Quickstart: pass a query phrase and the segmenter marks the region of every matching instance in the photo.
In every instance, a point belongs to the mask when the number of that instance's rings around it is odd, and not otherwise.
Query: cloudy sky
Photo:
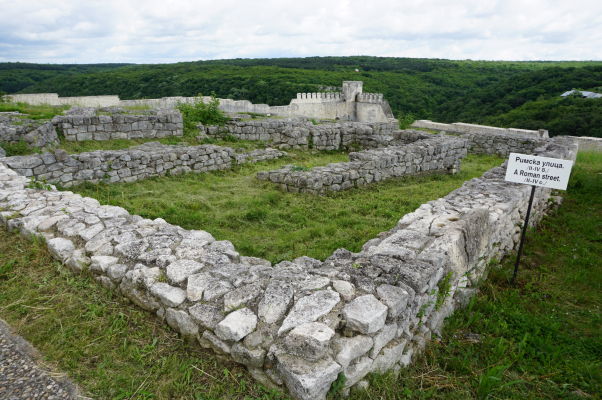
[[[360,55],[500,60],[602,60],[602,0],[268,0],[140,0],[0,0],[0,61],[13,61],[51,63],[88,63],[111,62],[160,63],[206,59],[342,55]]]

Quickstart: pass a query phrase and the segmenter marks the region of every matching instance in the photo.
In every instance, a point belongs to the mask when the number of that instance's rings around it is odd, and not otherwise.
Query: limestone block
[[[48,240],[47,245],[50,252],[55,258],[62,261],[65,261],[74,254],[75,248],[73,242],[70,240],[62,238],[55,238]]]
[[[218,323],[215,329],[215,333],[220,339],[228,341],[239,341],[254,330],[255,330],[257,323],[257,317],[249,308],[243,308],[228,314],[225,319]]]
[[[329,346],[331,339],[336,332],[324,324],[316,322],[311,322],[295,327],[285,338],[284,345],[289,353],[307,360],[316,361],[322,358],[327,354],[326,351]]]
[[[265,350],[260,348],[250,349],[246,347],[240,342],[234,344],[231,348],[231,353],[232,357],[235,361],[245,365],[249,367],[261,368],[263,365],[266,353]]]
[[[186,297],[186,292],[180,288],[174,287],[166,283],[162,282],[157,282],[151,286],[150,291],[151,293],[159,298],[162,303],[169,307],[177,307],[185,301]]]
[[[374,333],[381,329],[385,324],[388,308],[374,297],[374,296],[370,294],[358,297],[346,305],[343,309],[343,315],[349,328],[353,329],[365,334]]]
[[[238,308],[243,305],[248,305],[252,301],[259,296],[262,291],[262,289],[260,285],[256,283],[252,283],[231,291],[225,294],[224,299],[224,310],[228,312],[234,309]]]
[[[178,284],[186,281],[189,276],[195,274],[203,269],[203,265],[195,261],[183,259],[174,262],[167,266],[166,271],[166,275],[170,282]]]
[[[321,290],[310,295],[303,297],[297,301],[289,313],[284,320],[278,332],[279,336],[284,333],[297,326],[310,322],[314,322],[319,318],[329,313],[336,305],[340,300],[340,296],[338,293],[331,290]]]
[[[293,299],[293,289],[291,285],[283,281],[272,280],[268,285],[264,293],[264,295],[258,306],[258,316],[264,321],[269,324],[279,321],[286,313]]]
[[[332,384],[336,379],[339,373],[342,369],[340,365],[335,362],[331,359],[326,359],[311,363],[299,358],[284,354],[279,354],[277,357],[278,362],[277,367],[288,389],[295,398],[302,400],[309,400],[324,399]]]
[[[167,308],[165,312],[165,318],[168,325],[185,337],[195,337],[198,333],[198,327],[192,320],[188,314],[184,311],[171,308]]]
[[[393,318],[397,317],[406,307],[410,296],[408,292],[402,288],[395,286],[384,284],[377,287],[377,295],[382,302],[388,307],[388,317]]]
[[[204,328],[214,330],[217,325],[220,321],[224,319],[224,314],[222,308],[214,304],[208,303],[197,303],[189,308],[189,313],[192,319],[199,325]]]
[[[371,337],[363,335],[357,335],[350,338],[345,337],[341,337],[335,340],[335,346],[336,354],[335,358],[337,362],[345,368],[354,360],[367,353],[373,346],[373,340]]]

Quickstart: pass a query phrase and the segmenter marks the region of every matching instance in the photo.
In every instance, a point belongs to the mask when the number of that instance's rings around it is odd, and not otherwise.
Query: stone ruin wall
[[[278,158],[287,154],[274,149],[257,150],[247,153],[237,153],[231,148],[212,145],[189,146],[173,145],[163,145],[156,142],[152,142],[123,150],[102,150],[69,155],[63,150],[23,156],[16,156],[0,159],[4,164],[22,176],[33,178],[35,181],[59,184],[65,188],[87,182],[97,183],[132,182],[155,176],[174,175],[191,172],[199,173],[216,170],[230,169],[233,165]]]
[[[511,128],[502,128],[479,125],[460,123],[446,124],[433,122],[426,120],[420,120],[413,123],[411,127],[418,128],[424,128],[438,131],[444,134],[454,135],[459,136],[468,140],[470,145],[470,151],[477,154],[494,154],[503,157],[507,157],[511,152],[515,152],[531,154],[537,148],[543,145],[549,140],[548,131],[542,130],[536,131]]]
[[[22,117],[20,114],[8,113],[0,113],[0,143],[4,142],[11,143],[17,143],[22,141],[35,148],[40,148],[55,145],[59,143],[59,139],[55,128],[51,122],[41,122]]]
[[[373,123],[348,122],[322,123],[316,125],[304,118],[293,118],[289,119],[251,119],[239,120],[235,119],[229,122],[223,127],[199,125],[201,133],[213,136],[228,134],[232,135],[241,140],[259,140],[264,141],[275,147],[283,149],[302,149],[313,148],[319,150],[333,150],[348,149],[358,145],[362,147],[377,147],[388,144],[393,139],[393,135],[398,129],[397,122]]]
[[[452,123],[450,124],[434,122],[427,120],[417,120],[411,126],[415,128],[422,128],[461,134],[480,134],[484,135],[491,134],[515,134],[537,138],[549,138],[549,134],[547,130],[530,130],[514,128],[506,128],[464,123]]]
[[[133,303],[155,314],[186,338],[246,366],[256,379],[266,385],[286,389],[296,399],[324,399],[331,385],[342,372],[346,378],[345,388],[357,385],[369,372],[384,372],[408,365],[429,339],[440,331],[444,319],[472,295],[490,260],[498,259],[512,251],[518,242],[531,187],[504,182],[505,167],[494,168],[444,197],[427,203],[402,218],[394,228],[368,241],[357,254],[340,248],[324,261],[303,257],[272,266],[268,261],[240,255],[229,241],[217,241],[207,232],[185,230],[159,219],[151,220],[132,215],[120,207],[99,205],[99,201],[68,192],[27,189],[28,180],[0,162],[0,221],[11,231],[44,236],[51,253],[75,272],[90,271],[99,283],[130,299]],[[556,137],[535,152],[539,155],[574,160],[577,147]],[[552,205],[549,189],[537,188],[531,222],[536,223]],[[448,282],[449,290],[439,294],[441,280]]]
[[[275,183],[284,191],[297,193],[324,194],[328,192],[344,190],[396,177],[436,172],[454,173],[459,171],[461,159],[467,155],[467,141],[463,139],[428,135],[432,137],[401,146],[392,146],[358,152],[349,153],[350,162],[341,162],[313,168],[307,171],[300,170],[292,164],[277,170],[258,172],[257,178]]]
[[[75,114],[54,117],[52,123],[60,129],[67,141],[105,140],[120,139],[159,138],[183,135],[183,120],[180,112],[173,110],[159,110],[140,114],[114,113],[106,115],[97,115]]]

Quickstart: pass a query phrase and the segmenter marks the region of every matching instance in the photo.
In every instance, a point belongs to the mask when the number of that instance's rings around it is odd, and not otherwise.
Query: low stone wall
[[[368,384],[363,379],[369,372],[384,372],[408,365],[429,339],[441,329],[444,319],[470,297],[490,260],[499,258],[513,249],[518,241],[531,187],[504,182],[505,167],[495,168],[442,198],[428,203],[402,218],[393,229],[367,242],[358,254],[340,248],[324,261],[303,257],[272,266],[265,260],[241,256],[229,241],[216,241],[208,232],[183,230],[160,219],[150,220],[132,215],[120,207],[99,205],[98,201],[69,192],[27,189],[28,180],[0,163],[0,222],[9,229],[27,235],[43,235],[52,255],[74,271],[89,271],[99,283],[130,299],[133,303],[154,314],[188,339],[246,366],[255,378],[266,385],[286,388],[295,399],[324,399],[331,385],[342,372],[346,378],[345,387]],[[552,140],[535,152],[543,156],[574,159],[576,147],[560,140]],[[537,188],[531,220],[534,225],[552,205],[549,189]]]
[[[448,132],[448,133],[471,134],[479,134],[483,135],[492,134],[502,134],[506,133],[511,134],[515,134],[537,138],[549,138],[549,134],[547,130],[542,129],[538,130],[530,130],[514,128],[504,128],[481,125],[464,123],[459,122],[449,124],[433,122],[429,120],[417,120],[411,126],[415,128],[423,128]]]
[[[190,172],[204,172],[214,170],[230,169],[234,163],[254,162],[281,157],[287,153],[273,149],[259,150],[248,153],[236,153],[231,148],[212,145],[189,146],[173,145],[164,145],[153,142],[123,150],[96,151],[69,155],[62,150],[49,153],[9,157],[0,160],[21,175],[34,178],[35,180],[68,187],[86,182],[132,182],[154,176],[173,175]]]
[[[171,136],[183,136],[183,122],[181,113],[176,110],[156,110],[138,114],[120,113],[111,113],[107,115],[90,115],[85,113],[81,115],[67,115],[54,117],[52,121],[63,133],[66,140],[71,141],[126,139],[151,138],[161,138]]]
[[[482,154],[494,154],[502,157],[506,157],[512,152],[527,154],[532,154],[538,148],[545,144],[550,139],[535,138],[509,133],[496,133],[485,135],[471,133],[469,134],[462,134],[458,136],[468,139],[471,153]]]
[[[292,165],[274,171],[264,171],[257,173],[257,178],[278,184],[282,190],[298,193],[323,194],[333,191],[338,191],[361,186],[395,177],[434,172],[456,173],[459,169],[461,159],[467,155],[467,140],[433,135],[431,138],[425,139],[403,146],[393,146],[351,153],[349,155],[350,162],[333,163],[322,167],[316,167],[306,171]]]
[[[42,122],[29,119],[23,115],[6,113],[8,114],[0,114],[0,142],[16,143],[22,141],[28,144],[29,146],[38,148],[56,145],[59,141],[57,133],[53,125],[49,122]]]
[[[377,123],[343,122],[332,123],[324,122],[316,125],[304,118],[281,119],[235,120],[229,122],[223,127],[198,125],[202,133],[212,136],[229,134],[243,140],[259,140],[268,142],[275,147],[283,149],[298,148],[304,149],[311,148],[322,150],[331,150],[348,149],[358,145],[362,147],[377,147],[388,144],[392,139],[392,135],[398,128],[397,122]]]
[[[539,147],[545,144],[549,139],[546,130],[543,136],[539,136],[539,131],[531,131],[509,128],[499,128],[468,124],[457,123],[451,124],[434,123],[427,120],[421,120],[413,123],[411,127],[420,128],[426,128],[439,131],[444,134],[462,137],[469,141],[469,152],[479,154],[494,154],[502,157],[506,157],[512,152],[531,154]]]

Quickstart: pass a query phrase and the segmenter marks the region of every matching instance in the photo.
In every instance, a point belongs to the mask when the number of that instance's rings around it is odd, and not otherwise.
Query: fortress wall
[[[171,136],[183,136],[183,122],[181,113],[176,110],[160,110],[160,111],[141,114],[82,115],[63,115],[54,117],[52,121],[63,133],[66,141],[102,140],[148,138],[161,138]]]
[[[290,102],[292,103],[320,103],[332,102],[345,101],[341,93],[331,92],[324,92],[320,93],[297,93],[297,97]]]
[[[36,93],[32,94],[12,94],[6,96],[9,101],[17,103],[17,102],[21,102],[33,105],[40,105],[44,104],[53,105],[61,105],[58,94],[56,93]]]
[[[580,151],[598,152],[602,152],[602,138],[592,137],[581,137],[569,136],[578,142],[579,150]]]
[[[120,101],[119,96],[113,95],[89,96],[67,97],[60,97],[55,93],[37,93],[33,94],[16,94],[8,95],[9,100],[13,102],[23,102],[34,105],[41,105],[45,104],[55,106],[65,105],[87,107],[101,107],[114,106],[118,105]]]
[[[427,203],[401,218],[395,227],[366,242],[358,254],[340,248],[324,261],[301,257],[272,266],[268,261],[239,254],[229,241],[216,241],[209,232],[183,229],[159,219],[151,220],[129,214],[124,208],[102,205],[96,200],[68,192],[27,188],[28,179],[0,163],[0,221],[7,229],[29,236],[43,236],[52,255],[73,271],[91,274],[100,284],[131,300],[133,304],[151,312],[186,338],[246,366],[253,377],[264,384],[287,390],[294,399],[322,400],[340,373],[345,375],[345,387],[355,386],[370,372],[385,372],[407,366],[431,337],[439,332],[445,319],[472,296],[490,261],[508,254],[517,246],[531,187],[504,181],[505,167],[496,167],[444,197]],[[535,152],[541,156],[575,159],[576,147],[555,137]],[[550,189],[536,188],[531,221],[534,226],[554,204]]]
[[[68,97],[59,97],[59,105],[66,105],[84,107],[102,107],[117,106],[120,101],[119,96],[113,95],[107,95],[103,96],[90,96]]]
[[[326,166],[313,168],[308,171],[300,170],[292,165],[276,170],[259,172],[256,178],[278,184],[282,190],[297,193],[324,194],[328,192],[337,191],[358,187],[396,177],[434,172],[443,172],[454,173],[460,170],[460,160],[467,155],[467,140],[441,136],[432,136],[407,145],[386,147],[376,149],[350,153],[349,158],[350,162],[333,163]]]
[[[356,105],[356,119],[359,121],[386,121],[390,118],[386,114],[386,110],[384,109],[381,102],[357,102]]]
[[[123,150],[94,151],[69,155],[62,150],[48,153],[2,158],[3,163],[21,175],[40,181],[67,187],[87,182],[132,182],[154,176],[173,175],[191,172],[200,173],[215,170],[231,169],[232,165],[281,157],[287,153],[272,149],[258,150],[253,152],[237,154],[230,148],[211,145],[191,146],[163,145],[156,143],[149,143]]]

